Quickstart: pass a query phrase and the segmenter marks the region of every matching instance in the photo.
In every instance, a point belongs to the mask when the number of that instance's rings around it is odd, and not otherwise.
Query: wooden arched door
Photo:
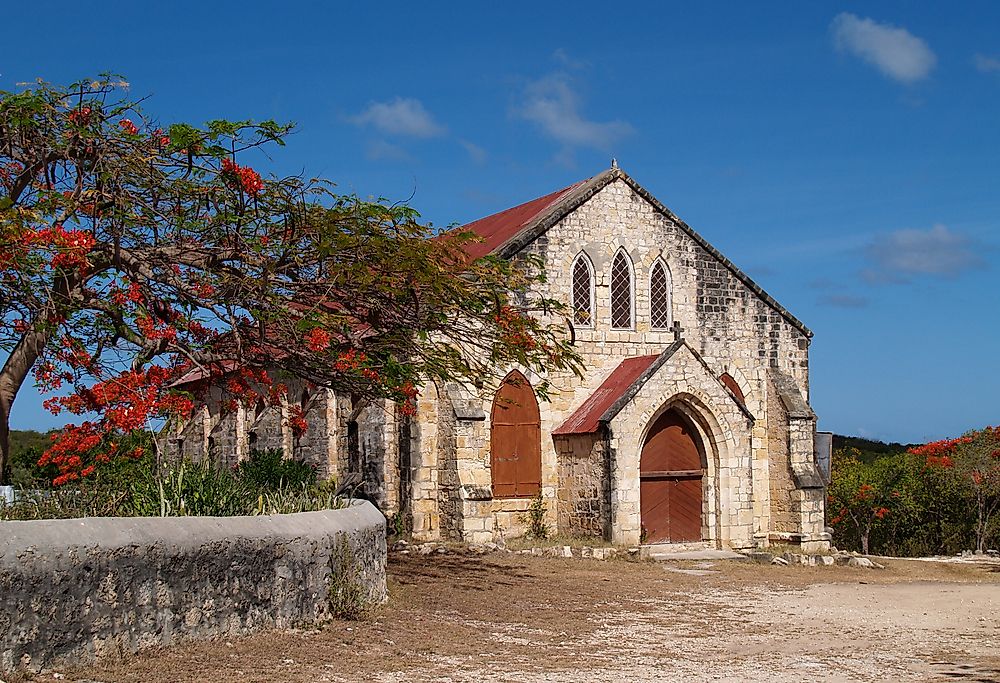
[[[702,541],[702,511],[704,470],[697,435],[684,417],[674,409],[667,411],[656,421],[643,446],[640,461],[640,497],[641,521],[645,534],[645,543]]]
[[[514,371],[505,378],[494,399],[491,415],[491,466],[494,497],[534,497],[540,492],[541,469],[540,414],[538,404],[530,383],[520,372]]]

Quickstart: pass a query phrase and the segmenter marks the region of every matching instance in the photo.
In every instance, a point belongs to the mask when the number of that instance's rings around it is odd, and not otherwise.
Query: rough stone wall
[[[313,466],[320,478],[337,478],[338,472],[335,445],[338,437],[338,425],[332,414],[336,411],[337,397],[333,392],[323,389],[307,390],[303,382],[286,380],[290,392],[278,405],[226,406],[227,398],[219,389],[211,389],[197,405],[191,419],[183,423],[172,425],[164,436],[163,446],[168,457],[187,458],[196,461],[210,457],[225,466],[232,466],[248,457],[251,450],[281,449],[288,457],[294,457]],[[307,432],[296,439],[289,423],[290,405],[303,408],[308,427]]]
[[[603,433],[562,436],[553,437],[558,458],[559,481],[557,495],[557,523],[560,533],[575,536],[593,536],[610,539],[610,506],[611,486],[608,469],[606,443]]]
[[[794,533],[799,531],[799,509],[789,456],[789,425],[788,414],[781,401],[773,382],[767,382],[767,399],[769,420],[767,429],[770,481],[770,531],[781,533]]]
[[[410,498],[411,532],[415,539],[425,541],[441,538],[442,516],[438,491],[439,469],[438,447],[440,442],[438,418],[442,408],[434,386],[429,386],[417,398],[417,411],[410,424]]]
[[[114,655],[170,644],[184,638],[235,636],[270,628],[285,628],[329,618],[328,590],[339,581],[355,581],[366,604],[379,604],[386,598],[384,517],[369,503],[358,501],[346,509],[266,517],[212,518],[99,518],[0,523],[0,672],[49,666],[61,660],[79,663],[104,655]]]
[[[288,427],[274,421],[282,416],[280,410],[273,410],[269,424],[258,427],[258,442],[262,431],[269,434],[268,443],[276,443],[271,448],[279,448],[296,459],[313,465],[321,479],[337,479],[339,471],[337,467],[335,451],[331,452],[331,444],[336,442],[339,429],[334,419],[337,397],[334,392],[322,388],[300,393],[298,404],[303,409],[307,425],[307,431],[297,438]]]
[[[392,402],[375,401],[363,407],[357,419],[357,462],[351,464],[351,471],[362,475],[364,493],[372,500],[390,517],[398,511],[398,443],[396,439],[396,421]]]

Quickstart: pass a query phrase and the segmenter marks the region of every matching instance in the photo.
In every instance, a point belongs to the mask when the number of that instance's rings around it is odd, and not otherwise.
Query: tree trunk
[[[9,406],[7,405],[6,397],[0,397],[0,485],[5,485],[8,481],[8,468],[10,450],[9,439]]]
[[[869,555],[869,546],[870,526],[862,532],[860,537],[862,549],[862,555]]]
[[[976,553],[981,554],[985,552],[985,541],[987,530],[987,521],[986,517],[985,500],[980,492],[978,502],[978,514],[976,532]]]
[[[47,332],[28,332],[14,348],[0,372],[0,485],[6,484],[9,476],[10,448],[9,438],[10,426],[9,419],[12,406],[17,394],[42,351],[47,340]]]

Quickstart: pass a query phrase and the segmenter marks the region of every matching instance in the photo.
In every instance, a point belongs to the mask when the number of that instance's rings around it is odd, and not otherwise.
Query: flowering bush
[[[996,428],[988,427],[959,437],[874,455],[853,449],[835,449],[831,485],[828,490],[828,522],[836,532],[835,542],[841,547],[899,555],[948,554],[971,548],[984,550],[991,539],[1000,541],[1000,434]]]

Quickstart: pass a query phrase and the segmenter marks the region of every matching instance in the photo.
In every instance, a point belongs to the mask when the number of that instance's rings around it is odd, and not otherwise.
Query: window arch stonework
[[[614,329],[632,329],[634,324],[634,273],[631,261],[624,250],[620,249],[615,255],[611,267],[610,290],[611,326]]]
[[[572,288],[573,319],[575,324],[587,327],[592,327],[594,323],[595,302],[594,291],[594,274],[592,264],[586,254],[581,252],[574,261],[571,272]]]
[[[652,330],[666,330],[670,328],[672,321],[672,286],[670,273],[663,260],[657,259],[651,269],[649,283],[650,309],[650,324]]]

